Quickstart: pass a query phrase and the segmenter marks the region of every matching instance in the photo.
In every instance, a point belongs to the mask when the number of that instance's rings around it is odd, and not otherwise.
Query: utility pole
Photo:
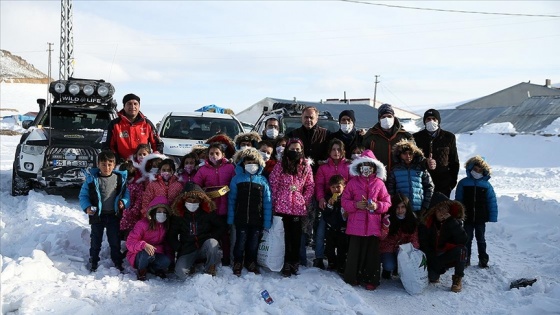
[[[377,78],[381,75],[375,75],[375,79],[374,94],[373,103],[373,107],[376,108],[376,98],[377,84],[381,82],[377,80],[379,79]]]
[[[51,70],[52,66],[51,65],[51,52],[53,51],[52,47],[53,43],[47,43],[49,47],[48,50],[48,79],[47,90],[47,94],[46,101],[47,99],[47,104],[50,104],[51,100],[50,99],[50,94],[48,90],[50,86],[51,80]]]
[[[59,77],[60,80],[66,80],[73,76],[74,69],[73,48],[73,43],[72,0],[61,0],[61,27],[60,50]]]

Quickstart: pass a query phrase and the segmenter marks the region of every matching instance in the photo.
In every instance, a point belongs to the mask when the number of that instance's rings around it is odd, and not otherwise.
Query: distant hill
[[[11,83],[28,83],[47,84],[49,81],[48,76],[37,69],[31,64],[30,64],[24,59],[19,56],[13,54],[6,50],[0,50],[0,82]]]

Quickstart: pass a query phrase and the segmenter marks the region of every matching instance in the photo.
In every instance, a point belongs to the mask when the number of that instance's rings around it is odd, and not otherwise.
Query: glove
[[[390,225],[390,219],[389,221],[390,214],[387,214],[387,216],[386,214],[382,220],[382,222],[385,227],[389,227]]]

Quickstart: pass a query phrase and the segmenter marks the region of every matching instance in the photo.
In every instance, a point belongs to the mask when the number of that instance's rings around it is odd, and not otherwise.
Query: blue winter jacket
[[[482,178],[478,179],[474,179],[470,173],[474,166],[474,162],[467,165],[466,169],[467,177],[460,180],[456,188],[455,199],[460,202],[465,206],[465,223],[474,223],[497,222],[498,214],[498,209],[496,195],[491,184],[489,182],[490,174],[485,171]]]
[[[228,195],[228,204],[227,223],[239,226],[261,226],[265,229],[269,229],[272,224],[272,209],[271,192],[269,184],[264,175],[262,175],[263,167],[259,166],[258,172],[252,175],[245,171],[242,159],[236,166],[235,170],[236,174],[232,179],[230,183],[230,191]]]
[[[90,225],[99,221],[99,217],[102,211],[102,200],[99,188],[99,180],[98,180],[100,172],[99,168],[92,168],[88,171],[85,171],[85,181],[82,185],[79,195],[80,208],[85,212],[88,207],[92,206],[96,206],[98,210],[95,215],[89,216]],[[127,183],[127,172],[123,171],[113,170],[113,173],[117,175],[117,187],[118,191],[115,199],[115,203],[114,207],[115,211],[115,215],[120,216],[118,201],[123,201],[125,208],[129,208],[130,199],[129,192],[126,185]]]
[[[412,205],[414,211],[419,211],[423,209],[428,209],[434,189],[434,185],[430,175],[421,162],[415,158],[409,167],[401,162],[394,165],[387,181],[387,187],[388,191],[392,196],[399,192],[405,194],[409,199]]]

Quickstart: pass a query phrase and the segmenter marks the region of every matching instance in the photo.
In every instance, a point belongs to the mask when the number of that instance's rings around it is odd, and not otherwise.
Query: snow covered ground
[[[19,136],[0,136],[0,242],[1,293],[3,314],[237,314],[521,314],[560,314],[560,161],[560,137],[518,135],[514,137],[482,133],[457,136],[461,163],[475,154],[484,155],[493,168],[492,183],[498,196],[499,222],[487,225],[487,234],[490,269],[467,268],[462,293],[450,293],[451,271],[442,276],[440,284],[430,286],[419,296],[408,295],[399,280],[382,280],[380,287],[373,292],[347,285],[336,274],[314,268],[302,268],[299,276],[283,279],[279,273],[265,272],[259,276],[244,272],[240,278],[233,275],[230,268],[220,268],[216,277],[198,273],[184,283],[172,278],[164,280],[153,278],[140,283],[129,265],[123,275],[111,265],[107,243],[103,246],[101,266],[96,273],[89,273],[85,266],[89,248],[89,228],[86,216],[79,208],[77,198],[48,195],[42,192],[32,192],[26,197],[11,197],[10,190],[13,157]],[[522,277],[534,277],[539,280],[532,286],[510,290],[509,282]],[[267,305],[259,294],[266,288],[275,302]],[[309,260],[313,258],[312,252],[308,251]]]

